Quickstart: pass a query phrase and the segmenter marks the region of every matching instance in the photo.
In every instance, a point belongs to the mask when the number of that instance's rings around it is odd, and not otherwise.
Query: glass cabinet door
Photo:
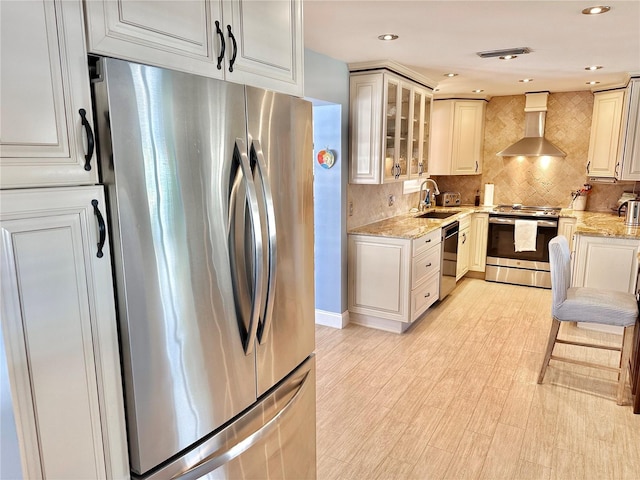
[[[411,144],[409,174],[410,178],[414,179],[422,176],[424,172],[422,161],[422,150],[423,146],[422,139],[422,116],[424,108],[424,102],[425,96],[423,91],[416,88],[413,92],[413,97],[411,113]]]
[[[402,83],[400,94],[400,104],[399,123],[400,127],[398,133],[399,150],[398,159],[398,166],[396,174],[396,179],[407,178],[410,158],[412,154],[411,136],[412,122],[411,114],[412,88],[410,84]]]
[[[422,146],[420,147],[421,155],[420,161],[422,166],[421,169],[424,174],[428,173],[429,141],[430,130],[431,110],[431,104],[432,98],[428,95],[424,95],[424,106],[423,113],[421,116],[421,135],[420,135]]]
[[[396,133],[399,129],[400,106],[399,101],[399,82],[388,77],[385,82],[386,89],[385,122],[386,120],[384,146],[384,181],[392,181],[396,178],[398,171],[397,153],[400,147],[396,143]]]

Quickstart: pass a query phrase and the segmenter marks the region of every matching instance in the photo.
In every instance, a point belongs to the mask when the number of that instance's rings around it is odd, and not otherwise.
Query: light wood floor
[[[552,361],[542,385],[536,383],[550,325],[551,291],[492,283],[465,278],[455,291],[402,336],[351,325],[342,330],[319,326],[316,330],[318,479],[516,479],[640,479],[640,415],[633,415],[631,405],[616,406],[614,373]],[[617,342],[617,336],[578,329],[570,324],[563,324],[559,336]],[[560,345],[555,348],[571,348],[579,359],[616,363],[613,353]]]

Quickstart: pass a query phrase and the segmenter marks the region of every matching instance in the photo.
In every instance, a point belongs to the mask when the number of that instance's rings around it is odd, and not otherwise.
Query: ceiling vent
[[[556,156],[565,157],[566,153],[561,150],[544,138],[544,134],[547,106],[547,102],[548,92],[526,93],[524,138],[507,148],[497,153],[498,156],[530,156],[534,157],[545,156]]]
[[[499,50],[488,51],[480,52],[476,54],[482,58],[488,58],[519,55],[531,53],[531,49],[528,47],[521,47],[519,48],[515,48]]]

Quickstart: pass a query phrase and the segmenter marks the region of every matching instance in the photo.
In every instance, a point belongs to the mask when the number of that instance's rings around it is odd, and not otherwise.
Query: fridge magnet
[[[330,149],[326,148],[326,149],[320,151],[317,155],[317,161],[322,167],[326,169],[330,169],[334,165],[335,161],[335,156]]]

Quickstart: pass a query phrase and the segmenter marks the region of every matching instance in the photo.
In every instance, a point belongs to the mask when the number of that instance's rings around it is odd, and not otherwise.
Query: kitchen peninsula
[[[448,212],[453,214],[445,219],[419,218],[422,213],[410,212],[354,228],[349,231],[349,310],[352,323],[401,333],[425,314],[438,297],[436,281],[440,273],[435,266],[445,264],[440,248],[440,229],[457,221],[468,226],[470,246],[468,258],[486,257],[486,229],[482,230],[482,224],[493,207],[462,206],[458,208],[430,208],[430,212]],[[573,243],[573,286],[589,286],[635,292],[637,285],[638,257],[640,250],[640,227],[626,227],[623,218],[609,212],[591,212],[563,209],[559,214],[558,234],[567,236]],[[484,268],[471,268],[482,275]],[[471,222],[471,218],[478,218],[479,222]],[[476,265],[483,265],[483,261],[475,261]]]

